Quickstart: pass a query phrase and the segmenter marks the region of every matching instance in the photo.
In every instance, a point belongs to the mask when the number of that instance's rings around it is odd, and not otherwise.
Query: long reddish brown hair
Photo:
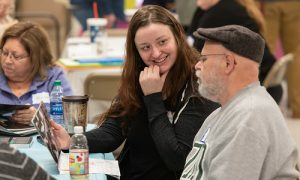
[[[159,6],[153,5],[149,5],[141,8],[135,13],[130,22],[127,35],[126,46],[126,53],[121,82],[121,85],[116,98],[113,102],[109,110],[101,116],[100,121],[101,122],[107,117],[121,117],[123,124],[127,125],[137,112],[142,106],[142,100],[143,94],[139,82],[139,74],[146,67],[139,54],[134,41],[136,33],[140,27],[144,27],[152,23],[163,24],[169,26],[175,38],[177,45],[177,55],[176,62],[170,70],[167,76],[162,92],[164,97],[166,97],[166,102],[172,107],[174,107],[182,89],[183,89],[188,81],[194,82],[194,65],[197,60],[197,51],[189,46],[187,43],[183,28],[180,24],[169,11]]]

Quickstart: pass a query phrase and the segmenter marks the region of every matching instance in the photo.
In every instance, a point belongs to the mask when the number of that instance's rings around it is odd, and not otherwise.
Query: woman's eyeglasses
[[[4,51],[5,50],[0,50],[0,55],[2,58],[6,58],[8,57],[16,61],[19,61],[30,56],[26,55],[20,55],[14,52]]]

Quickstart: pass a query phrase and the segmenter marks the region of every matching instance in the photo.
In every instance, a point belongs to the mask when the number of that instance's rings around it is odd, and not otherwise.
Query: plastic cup
[[[69,134],[73,134],[74,132],[74,127],[77,126],[82,126],[85,132],[87,124],[87,109],[88,101],[89,97],[86,95],[82,96],[63,96],[62,100],[63,102],[63,112],[65,128]]]
[[[87,20],[87,24],[90,37],[90,39],[91,43],[95,43],[97,37],[102,37],[106,36],[106,31],[105,29],[107,24],[107,20],[104,18],[88,18]]]
[[[90,39],[91,55],[94,56],[104,56],[106,51],[106,48],[105,48],[107,44],[106,41],[107,34],[106,30],[107,20],[104,18],[88,18],[87,20],[87,24],[89,32]]]

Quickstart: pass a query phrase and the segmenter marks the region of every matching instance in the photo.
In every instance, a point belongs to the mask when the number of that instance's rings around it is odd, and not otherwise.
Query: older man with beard
[[[197,37],[205,41],[199,61],[195,66],[197,76],[199,80],[199,92],[205,97],[221,104],[221,107],[214,111],[206,120],[194,139],[193,147],[186,160],[185,168],[180,179],[229,179],[257,179],[261,180],[280,179],[296,179],[300,174],[296,167],[298,156],[297,147],[290,134],[282,114],[276,103],[258,81],[259,67],[263,54],[264,46],[264,41],[261,36],[244,27],[235,25],[230,25],[217,28],[200,28],[193,34]]]

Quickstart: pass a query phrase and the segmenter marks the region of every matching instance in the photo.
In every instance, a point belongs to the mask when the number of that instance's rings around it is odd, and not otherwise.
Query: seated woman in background
[[[0,102],[3,104],[29,104],[34,105],[28,109],[22,110],[18,110],[12,115],[11,119],[16,122],[24,124],[29,124],[40,102],[43,101],[48,107],[50,102],[49,94],[54,86],[53,84],[55,80],[61,80],[64,93],[64,95],[72,95],[72,91],[68,82],[62,69],[56,65],[51,52],[49,42],[45,31],[39,25],[29,22],[21,22],[9,27],[4,33],[0,45],[0,56],[1,60],[0,73]]]
[[[159,6],[149,5],[141,8],[134,14],[130,22],[126,42],[126,55],[123,70],[120,89],[109,110],[102,116],[100,122],[104,121],[100,127],[85,133],[87,138],[90,152],[111,152],[121,145],[127,139],[119,158],[119,162],[122,180],[149,179],[163,180],[170,179],[178,179],[183,169],[186,157],[192,147],[194,136],[201,126],[205,119],[218,105],[201,97],[197,91],[198,86],[195,74],[194,66],[198,59],[198,52],[187,44],[186,37],[183,28],[169,11]],[[51,120],[51,124],[55,131],[56,136],[62,149],[68,149],[70,144],[70,137],[63,127]]]
[[[211,28],[218,27],[226,25],[240,25],[248,28],[253,31],[257,33],[264,34],[265,23],[264,18],[258,7],[255,4],[254,0],[197,0],[197,4],[199,8],[195,11],[189,32],[190,35],[199,28]],[[266,44],[264,55],[260,67],[259,79],[261,83],[262,83],[276,60],[274,56],[271,53],[267,45]],[[283,91],[281,86],[279,84],[278,86],[274,86],[267,89],[269,93],[278,104],[281,99]],[[204,42],[198,39],[195,39],[194,46],[196,48],[201,52]]]

